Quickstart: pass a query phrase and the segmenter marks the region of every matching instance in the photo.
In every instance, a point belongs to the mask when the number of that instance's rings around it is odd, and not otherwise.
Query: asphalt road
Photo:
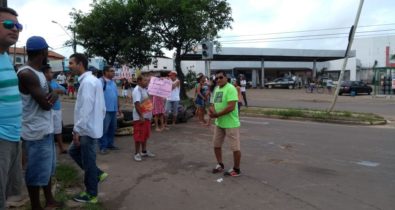
[[[243,117],[241,129],[242,162],[241,164],[242,176],[236,178],[210,174],[211,169],[216,165],[211,145],[212,129],[202,126],[193,119],[187,123],[177,125],[162,133],[154,132],[149,142],[149,149],[158,155],[154,158],[147,159],[140,163],[134,161],[132,157],[133,137],[118,137],[115,142],[122,150],[98,157],[99,166],[110,174],[109,179],[100,186],[99,200],[106,209],[145,209],[150,210],[161,209],[188,209],[192,210],[211,209],[328,209],[385,209],[392,210],[395,206],[395,151],[395,126],[357,126]],[[289,95],[278,94],[288,90],[263,91],[255,90],[247,93],[250,98],[250,105],[289,107],[305,107],[314,108],[325,107],[328,102],[327,96],[320,94],[306,94],[302,92],[284,92]],[[363,111],[381,114],[388,119],[394,119],[394,100],[380,99],[373,99],[369,96],[341,97],[336,109],[354,108]],[[224,163],[227,168],[232,167],[232,155],[229,149],[229,144],[224,144]],[[72,104],[63,103],[65,123],[72,121]]]
[[[98,160],[100,167],[109,172],[110,178],[100,186],[100,200],[107,209],[189,209],[193,210],[210,209],[335,209],[393,209],[395,205],[395,165],[394,140],[395,130],[381,127],[363,127],[255,118],[242,118],[241,134],[242,138],[242,176],[235,178],[211,174],[210,171],[215,164],[211,143],[212,131],[194,121],[178,125],[170,130],[162,133],[154,132],[148,147],[158,156],[139,163],[132,160],[132,137],[117,138],[116,143],[123,149],[104,156],[99,156]],[[232,167],[232,157],[228,144],[224,144],[224,163],[227,168]]]

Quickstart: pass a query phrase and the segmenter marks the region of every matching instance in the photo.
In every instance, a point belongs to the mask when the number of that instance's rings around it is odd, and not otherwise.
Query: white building
[[[222,70],[228,71],[231,75],[236,76],[239,74],[245,74],[248,80],[252,81],[254,87],[261,85],[262,81],[269,80],[291,73],[304,77],[310,77],[317,73],[323,73],[337,79],[343,64],[344,50],[337,50],[279,49],[261,48],[223,48],[221,52],[214,53],[214,60],[209,62],[211,71]],[[362,80],[371,81],[373,74],[372,67],[377,60],[377,67],[395,67],[395,61],[391,61],[391,56],[395,54],[395,36],[381,36],[379,37],[361,38],[355,39],[350,54],[347,64],[344,79],[348,80]],[[181,66],[184,73],[191,69],[197,72],[205,73],[205,62],[199,59],[199,52],[194,55],[188,54],[188,58],[182,61]],[[248,60],[242,56],[260,56],[264,62],[259,60]],[[223,58],[219,60],[216,59],[217,55],[228,55],[228,59]],[[327,59],[319,59],[325,57]]]
[[[161,57],[154,57],[152,60],[151,64],[143,67],[141,70],[143,72],[149,72],[170,71],[174,70],[174,64],[173,59],[163,56]]]

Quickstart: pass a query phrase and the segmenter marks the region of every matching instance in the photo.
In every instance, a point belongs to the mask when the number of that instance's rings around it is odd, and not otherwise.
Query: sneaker
[[[99,180],[99,182],[103,182],[109,175],[110,174],[104,172],[100,174],[98,178]]]
[[[134,155],[134,160],[139,162],[143,160],[142,159],[140,153],[138,153]]]
[[[107,149],[112,150],[120,150],[120,148],[115,146],[109,146],[111,147],[107,147]]]
[[[102,149],[98,152],[102,155],[104,155],[108,154],[108,151],[106,149]]]
[[[11,208],[18,208],[23,206],[29,201],[29,197],[26,195],[19,195],[15,196],[9,196],[6,201],[6,207]]]
[[[232,167],[230,170],[224,173],[224,176],[229,176],[236,177],[240,176],[241,172],[239,171],[240,172],[236,172]]]
[[[85,192],[83,192],[73,198],[73,200],[78,202],[85,203],[90,203],[94,204],[98,202],[97,196],[92,196]]]
[[[219,164],[215,165],[217,166],[212,170],[212,173],[217,174],[215,173],[220,173],[224,171],[224,167],[223,169],[222,166]]]
[[[141,157],[156,157],[154,156],[156,155],[151,152],[147,150],[145,153],[141,153]]]

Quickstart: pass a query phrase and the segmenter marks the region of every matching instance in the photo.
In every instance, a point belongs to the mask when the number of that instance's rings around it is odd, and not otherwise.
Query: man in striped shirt
[[[22,25],[17,21],[17,14],[13,9],[0,7],[0,209],[5,209],[5,204],[6,196],[16,195],[20,194],[21,186],[21,158],[20,140],[21,122],[22,106],[20,94],[18,88],[18,80],[14,68],[6,51],[7,51],[9,47],[16,43],[19,37],[19,33],[22,29]]]

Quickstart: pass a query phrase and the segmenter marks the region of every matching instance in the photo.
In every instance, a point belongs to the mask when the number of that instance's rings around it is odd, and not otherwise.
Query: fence
[[[387,67],[383,67],[381,68],[374,68],[374,76],[373,80],[374,90],[374,95],[395,95],[395,68]]]

